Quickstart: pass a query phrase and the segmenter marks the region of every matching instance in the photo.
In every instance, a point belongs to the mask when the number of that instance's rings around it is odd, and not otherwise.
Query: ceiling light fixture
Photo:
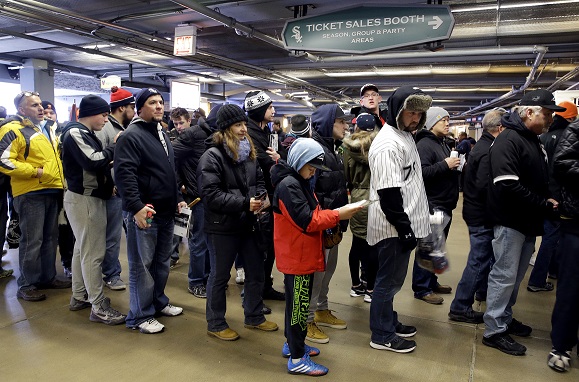
[[[484,5],[477,7],[468,7],[462,8],[458,7],[450,11],[453,13],[459,13],[474,12],[488,10],[509,9],[526,7],[541,6],[554,5],[567,4],[578,3],[579,0],[559,0],[557,1],[549,1],[528,3],[528,2],[516,4],[498,5]]]

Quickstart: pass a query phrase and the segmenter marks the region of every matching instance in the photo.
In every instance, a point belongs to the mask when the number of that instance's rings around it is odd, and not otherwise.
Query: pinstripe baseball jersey
[[[400,188],[403,201],[403,207],[410,220],[412,229],[417,238],[424,238],[430,233],[428,204],[422,176],[420,160],[412,134],[408,132],[401,131],[386,124],[380,131],[374,140],[369,151],[369,164],[371,173],[370,190],[370,201],[379,199],[377,191],[381,189],[392,188]],[[370,245],[374,245],[384,239],[398,237],[398,233],[393,225],[388,222],[381,208],[379,203],[372,203],[369,207],[368,216],[367,241]]]

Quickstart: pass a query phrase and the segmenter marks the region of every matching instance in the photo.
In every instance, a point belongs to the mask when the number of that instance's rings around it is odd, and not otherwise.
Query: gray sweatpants
[[[106,201],[95,197],[81,195],[67,190],[64,199],[64,207],[66,212],[76,240],[72,260],[72,296],[79,301],[89,301],[95,310],[99,307],[104,298],[102,272],[102,264],[106,249]]]
[[[329,284],[337,266],[338,251],[339,245],[337,245],[329,249],[324,250],[326,262],[326,268],[325,272],[314,272],[312,292],[310,303],[309,314],[307,322],[313,322],[314,318],[314,312],[320,310],[328,310],[328,300]]]

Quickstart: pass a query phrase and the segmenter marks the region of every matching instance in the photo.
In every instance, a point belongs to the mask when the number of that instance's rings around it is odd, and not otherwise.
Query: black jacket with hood
[[[579,122],[572,123],[564,131],[555,152],[553,159],[553,164],[554,176],[561,186],[561,190],[559,203],[559,210],[561,213],[563,223],[567,222],[566,218],[573,219],[573,232],[579,235]],[[567,229],[568,224],[564,224],[562,229]]]
[[[468,226],[485,226],[487,202],[487,195],[489,180],[489,150],[496,137],[485,130],[470,153],[469,160],[463,170],[464,183],[463,188],[463,218]]]
[[[552,211],[552,206],[547,201],[549,194],[549,188],[548,167],[546,155],[536,134],[527,128],[519,115],[515,112],[502,116],[502,124],[506,129],[495,140],[489,151],[490,165],[489,188],[487,210],[489,214],[489,223],[493,225],[502,225],[516,230],[528,236],[540,236],[544,233],[543,222],[548,213]]]
[[[348,203],[347,187],[344,169],[344,165],[342,157],[336,152],[336,148],[343,142],[335,141],[333,137],[333,128],[338,104],[320,106],[312,115],[311,119],[313,130],[312,138],[320,144],[324,150],[324,163],[332,171],[317,171],[315,177],[315,192],[322,209],[334,209],[343,206]],[[343,232],[347,227],[348,223],[347,219],[340,222]]]
[[[180,134],[176,140],[172,142],[175,155],[175,163],[179,177],[186,189],[185,199],[189,203],[200,196],[198,189],[196,173],[200,158],[206,150],[206,140],[217,130],[216,119],[218,110],[223,106],[218,105],[212,108],[206,120],[202,118],[199,119],[200,124],[191,127]]]
[[[265,191],[264,179],[262,171],[257,162],[248,159],[238,164],[227,154],[222,146],[213,145],[201,156],[197,170],[197,181],[199,188],[199,193],[205,206],[205,219],[204,230],[208,233],[227,235],[252,232],[256,219],[254,214],[249,211],[250,198],[262,193]]]
[[[147,122],[139,117],[134,119],[125,131],[119,136],[115,149],[114,171],[116,184],[122,199],[123,210],[135,214],[147,204],[152,204],[156,213],[155,217],[166,219],[173,219],[176,211],[178,202],[182,200],[177,185],[173,149],[167,134],[163,131],[168,153],[165,150],[158,133],[158,122]]]
[[[458,184],[458,171],[450,169],[445,161],[450,155],[450,148],[446,143],[444,138],[438,138],[431,130],[421,129],[416,134],[416,143],[421,162],[422,174],[425,188],[430,209],[436,208],[445,211],[448,215],[452,215],[452,212],[456,207],[459,195]]]

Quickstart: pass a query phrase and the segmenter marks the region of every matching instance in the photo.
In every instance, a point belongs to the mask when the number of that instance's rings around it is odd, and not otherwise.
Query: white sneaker
[[[183,308],[174,306],[170,304],[167,304],[167,306],[163,308],[160,312],[162,315],[169,316],[176,316],[182,314],[183,310]]]
[[[244,268],[238,268],[236,271],[237,276],[236,276],[235,280],[237,284],[241,285],[244,284],[245,279],[245,275]]]
[[[159,322],[154,318],[151,318],[147,320],[138,325],[138,326],[133,328],[133,329],[137,329],[138,328],[141,333],[148,334],[153,334],[162,332],[164,329],[164,325]]]

